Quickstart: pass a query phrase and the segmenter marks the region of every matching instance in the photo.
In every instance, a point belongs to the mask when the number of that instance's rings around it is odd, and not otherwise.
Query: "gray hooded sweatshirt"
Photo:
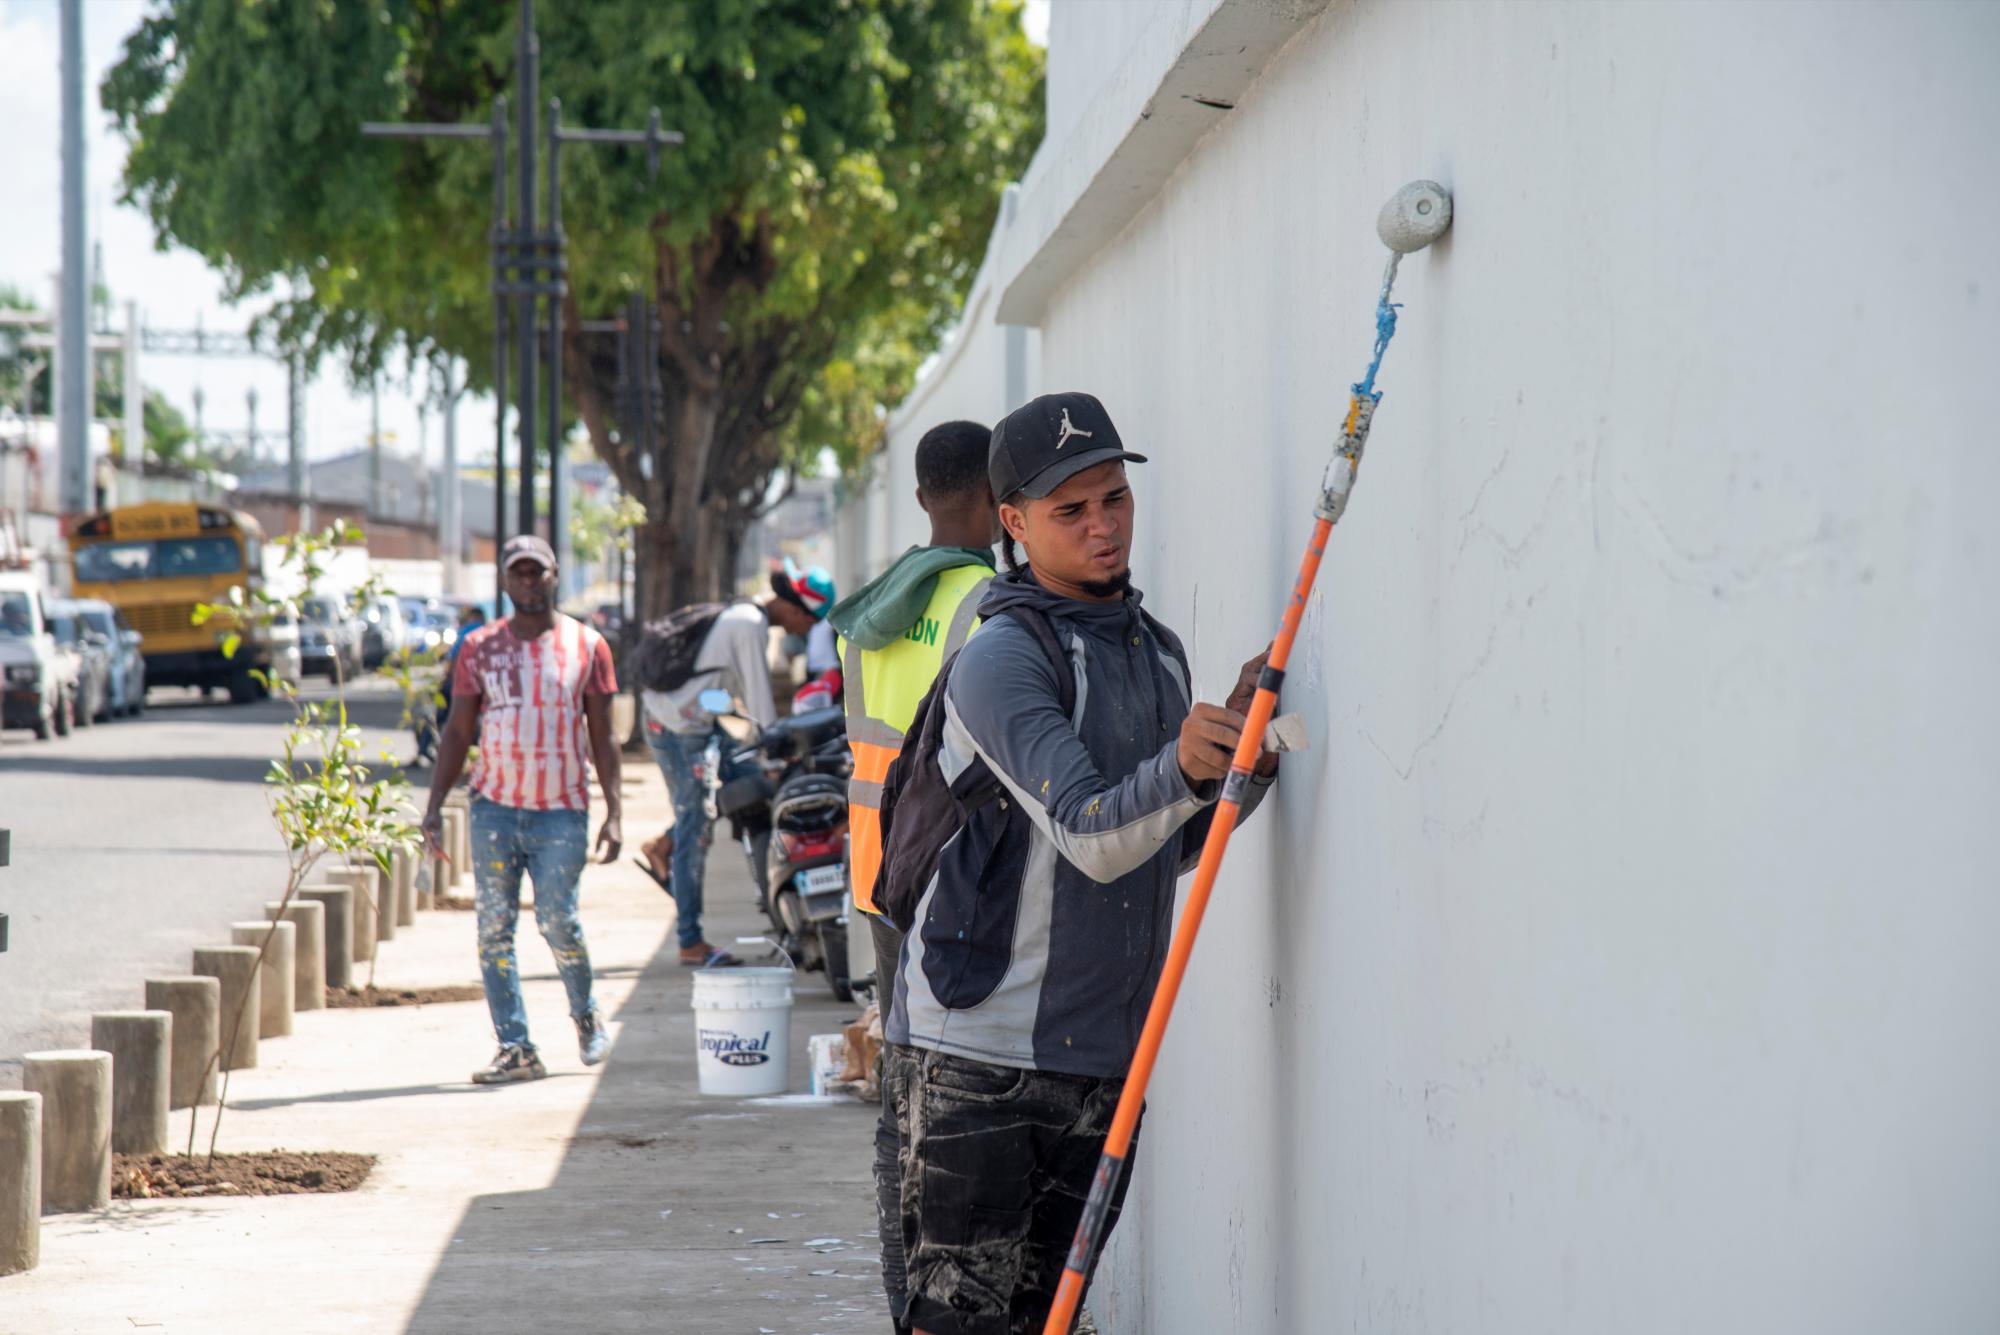
[[[1050,594],[1023,571],[996,576],[979,611],[984,623],[950,667],[939,763],[948,782],[979,758],[1005,784],[1001,797],[971,811],[966,826],[945,845],[902,952],[886,1036],[892,1041],[1002,1065],[1098,1077],[1121,1076],[1129,1065],[1171,940],[1175,880],[1198,861],[1219,784],[1189,786],[1177,763],[1178,732],[1191,704],[1186,656],[1177,639],[1141,615],[1136,590],[1117,603],[1080,602]],[[1001,611],[1019,603],[1041,608],[1067,651],[1076,688],[1073,715],[1061,713],[1055,668],[1029,631]],[[1260,778],[1249,785],[1242,814],[1247,818],[1271,783]]]

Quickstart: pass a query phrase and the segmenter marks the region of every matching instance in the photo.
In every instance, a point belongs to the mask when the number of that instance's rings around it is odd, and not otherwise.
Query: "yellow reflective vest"
[[[842,638],[841,649],[848,740],[855,760],[850,786],[849,852],[854,904],[865,913],[880,913],[873,896],[882,858],[880,811],[883,783],[918,707],[945,660],[962,645],[978,624],[977,610],[993,573],[985,564],[970,564],[941,572],[928,605],[903,637],[882,649],[865,651]]]

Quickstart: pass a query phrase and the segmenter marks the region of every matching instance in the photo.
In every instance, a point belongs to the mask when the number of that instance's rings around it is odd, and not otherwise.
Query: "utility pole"
[[[65,515],[81,514],[89,508],[92,492],[90,429],[94,394],[86,237],[85,190],[84,53],[81,0],[62,0],[60,14],[61,88],[61,199],[62,257],[55,384],[60,468],[59,505]]]
[[[488,139],[495,149],[494,250],[496,443],[496,545],[504,544],[506,383],[509,337],[515,340],[518,453],[518,532],[535,533],[540,527],[536,511],[539,351],[546,336],[550,376],[547,435],[550,458],[551,543],[561,552],[568,530],[561,517],[561,301],[566,292],[565,240],[560,225],[559,147],[566,142],[647,147],[649,172],[657,176],[660,147],[682,143],[681,133],[661,130],[658,108],[652,110],[645,130],[566,129],[560,124],[560,104],[552,98],[547,108],[549,152],[548,230],[537,225],[537,106],[540,97],[539,42],[536,33],[534,0],[520,0],[516,48],[517,133],[519,140],[515,217],[506,217],[507,101],[496,97],[490,125],[366,122],[361,131],[369,137]],[[545,335],[539,304],[546,297],[550,316]],[[496,570],[496,605],[505,571]]]
[[[537,528],[535,505],[536,442],[537,338],[536,299],[540,290],[539,231],[536,225],[536,139],[535,108],[539,93],[539,42],[534,23],[533,0],[520,0],[516,52],[518,195],[516,245],[523,271],[516,281],[521,290],[518,357],[517,415],[520,444],[518,533],[533,534]]]
[[[126,301],[126,332],[122,366],[124,385],[124,427],[121,444],[121,463],[128,468],[142,467],[145,456],[143,405],[144,392],[140,374],[139,359],[141,341],[136,302]]]
[[[248,427],[247,434],[247,455],[249,460],[253,462],[259,458],[259,441],[257,427],[257,414],[258,394],[254,385],[246,389],[246,402]]]
[[[460,568],[463,551],[462,476],[458,453],[456,418],[458,400],[464,389],[464,376],[455,372],[449,360],[442,370],[438,396],[443,419],[443,457],[439,511],[439,541],[445,593],[456,595],[460,592]]]
[[[288,359],[287,431],[287,491],[295,500],[303,497],[305,479],[304,454],[304,434],[302,410],[303,382],[303,361],[301,355],[295,352]]]
[[[368,480],[366,515],[371,519],[381,510],[381,436],[379,410],[379,375],[371,374],[370,383],[371,409],[371,425],[369,441]]]
[[[643,479],[650,481],[657,425],[664,397],[658,374],[660,328],[657,310],[643,293],[632,293],[623,315],[617,320],[585,320],[579,331],[588,334],[614,334],[618,337],[617,368],[613,411],[625,439],[634,443]],[[626,619],[628,634],[636,634],[645,604],[644,562],[635,551],[631,560],[631,609]],[[619,586],[623,597],[624,579],[621,571]]]

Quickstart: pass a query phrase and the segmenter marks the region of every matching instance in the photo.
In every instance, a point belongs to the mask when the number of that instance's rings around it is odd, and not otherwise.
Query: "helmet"
[[[792,709],[794,714],[830,707],[837,703],[834,684],[823,677],[807,682],[795,692],[792,702]]]
[[[787,557],[781,571],[771,571],[771,583],[777,595],[801,606],[816,619],[823,620],[837,599],[833,577],[822,567],[814,566],[802,571]]]

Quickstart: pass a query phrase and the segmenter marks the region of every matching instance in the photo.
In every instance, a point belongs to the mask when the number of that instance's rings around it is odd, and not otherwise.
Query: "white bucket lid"
[[[694,1008],[719,1010],[744,1009],[789,1008],[793,1002],[793,972],[790,968],[737,967],[701,970],[694,974],[691,1003]]]

